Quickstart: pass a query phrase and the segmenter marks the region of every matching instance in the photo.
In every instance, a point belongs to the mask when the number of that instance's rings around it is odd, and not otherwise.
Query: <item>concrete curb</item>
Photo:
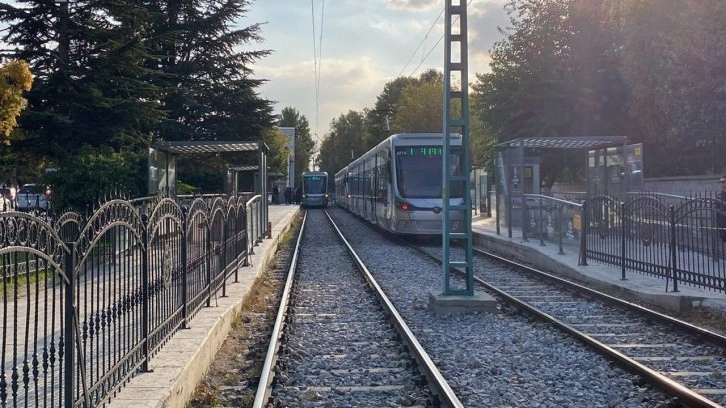
[[[474,245],[504,258],[527,265],[535,265],[539,269],[577,282],[581,282],[592,288],[616,293],[639,299],[646,303],[678,312],[686,311],[698,306],[706,306],[708,302],[703,302],[706,297],[686,295],[682,293],[671,293],[665,292],[665,281],[663,281],[664,293],[648,293],[635,290],[590,276],[575,267],[566,264],[559,260],[553,259],[547,255],[520,243],[507,239],[499,239],[483,234],[474,233]],[[582,266],[583,269],[589,266]]]

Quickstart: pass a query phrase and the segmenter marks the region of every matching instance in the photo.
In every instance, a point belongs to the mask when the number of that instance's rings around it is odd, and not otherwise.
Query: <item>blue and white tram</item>
[[[328,172],[323,172],[314,171],[310,172],[303,172],[302,177],[301,205],[303,208],[312,207],[327,207],[328,203]]]
[[[443,205],[442,194],[443,168],[443,133],[407,133],[394,134],[335,174],[336,200],[339,205],[392,233],[406,235],[433,235],[442,233]],[[461,134],[450,134],[452,175],[462,175],[464,162]],[[464,201],[464,181],[450,183],[450,205],[461,205]],[[450,218],[450,232],[464,232],[465,212],[452,212]]]

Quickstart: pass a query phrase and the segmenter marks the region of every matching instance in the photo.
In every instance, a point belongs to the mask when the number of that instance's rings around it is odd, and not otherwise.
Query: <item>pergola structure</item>
[[[267,226],[268,215],[267,186],[267,160],[266,153],[269,149],[264,142],[218,141],[163,141],[157,143],[149,149],[148,170],[148,181],[149,195],[154,195],[161,192],[172,196],[176,195],[176,166],[179,154],[188,154],[228,153],[241,152],[257,152],[257,165],[240,165],[228,166],[227,178],[228,194],[238,194],[238,173],[245,171],[255,171],[254,193],[262,196],[262,212],[261,216]]]
[[[504,207],[497,199],[497,228],[500,221],[500,211],[505,213],[507,226],[511,232],[514,209],[523,206],[524,194],[540,194],[540,181],[539,170],[540,158],[538,154],[541,149],[573,149],[582,151],[582,161],[586,174],[586,197],[597,195],[612,195],[621,196],[634,189],[642,189],[642,144],[629,145],[629,139],[625,136],[593,136],[589,137],[522,137],[495,145],[495,176],[497,188],[497,195],[504,194]]]

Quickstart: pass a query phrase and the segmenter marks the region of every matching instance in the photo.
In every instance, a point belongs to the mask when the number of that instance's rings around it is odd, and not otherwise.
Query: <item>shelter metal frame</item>
[[[525,159],[525,149],[569,149],[584,150],[585,157],[583,161],[586,166],[587,187],[586,194],[588,198],[592,195],[592,187],[589,160],[589,151],[605,150],[615,147],[622,147],[624,153],[629,141],[628,136],[577,136],[573,137],[521,137],[495,145],[495,158],[501,157],[502,169],[507,169],[513,164],[509,162],[512,155],[503,152],[515,150],[519,153],[513,165],[519,169],[519,174],[524,175]],[[513,182],[507,177],[503,177],[507,187],[502,189],[502,174],[499,174],[499,168],[495,164],[494,169],[497,188],[497,197],[503,189],[505,196],[505,203],[508,216],[507,221],[508,237],[512,239],[512,198]],[[496,211],[496,232],[500,235],[500,212]],[[607,152],[603,157],[605,167],[607,167]],[[604,181],[604,189],[607,194],[607,177]],[[525,207],[522,205],[522,221],[525,216]],[[522,182],[521,190],[524,195],[524,183]],[[627,183],[627,177],[623,181]]]
[[[269,220],[267,182],[267,158],[268,146],[262,141],[249,142],[239,141],[160,141],[155,144],[152,149],[165,154],[165,161],[166,167],[165,172],[166,190],[170,192],[175,191],[176,180],[175,173],[172,181],[169,176],[169,161],[175,163],[179,154],[199,154],[245,152],[258,152],[257,159],[257,165],[250,165],[228,166],[229,169],[236,172],[258,170],[255,179],[255,194],[262,196],[262,203],[259,216],[263,223],[263,228],[268,228]],[[237,194],[236,175],[235,175],[231,194]],[[149,191],[149,194],[154,194],[158,191]],[[151,173],[149,183],[151,188]]]

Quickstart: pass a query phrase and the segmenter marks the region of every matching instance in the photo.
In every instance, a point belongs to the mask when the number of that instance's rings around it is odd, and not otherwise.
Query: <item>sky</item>
[[[328,132],[331,121],[350,110],[361,111],[365,108],[372,108],[386,83],[400,76],[418,77],[420,73],[432,68],[444,72],[443,12],[445,0],[252,0],[245,16],[237,22],[241,27],[263,22],[261,29],[262,42],[250,44],[249,49],[272,50],[272,54],[257,61],[251,67],[255,78],[268,80],[266,84],[257,89],[261,97],[275,102],[274,109],[277,115],[284,107],[293,107],[308,119],[314,140],[321,141]],[[509,20],[504,7],[508,0],[467,0],[469,64],[469,83],[475,82],[475,74],[489,71],[489,51],[495,42],[504,38],[497,28],[507,26]],[[316,82],[316,70],[320,74]]]

